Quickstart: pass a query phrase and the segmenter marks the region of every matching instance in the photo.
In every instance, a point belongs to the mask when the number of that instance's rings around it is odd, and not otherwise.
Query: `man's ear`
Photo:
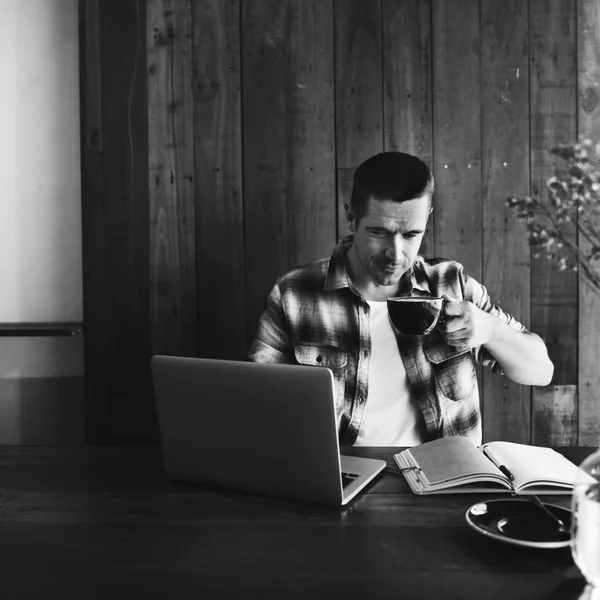
[[[346,202],[344,205],[345,212],[346,214],[346,218],[348,225],[348,230],[353,231],[354,224],[356,216],[353,208],[351,204],[352,203]]]

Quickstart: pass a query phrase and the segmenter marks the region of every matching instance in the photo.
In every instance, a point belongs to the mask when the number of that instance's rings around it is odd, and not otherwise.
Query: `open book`
[[[557,452],[550,448],[498,441],[486,443],[479,448],[464,436],[451,436],[424,443],[395,454],[394,458],[414,493],[419,494],[495,492],[510,492],[518,494],[571,494],[578,472],[577,466]]]

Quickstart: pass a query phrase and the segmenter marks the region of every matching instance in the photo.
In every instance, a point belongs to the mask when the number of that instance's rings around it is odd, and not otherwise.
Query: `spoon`
[[[525,495],[526,498],[529,499],[546,513],[550,517],[557,523],[559,532],[562,533],[569,533],[570,529],[565,523],[550,510],[548,508],[536,495]]]

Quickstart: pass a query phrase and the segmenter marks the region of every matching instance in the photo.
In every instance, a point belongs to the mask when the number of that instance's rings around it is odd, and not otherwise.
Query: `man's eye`
[[[404,235],[405,239],[412,239],[416,238],[419,234],[415,233],[408,233]]]
[[[383,231],[372,231],[371,234],[375,237],[385,237],[387,234],[387,232]]]

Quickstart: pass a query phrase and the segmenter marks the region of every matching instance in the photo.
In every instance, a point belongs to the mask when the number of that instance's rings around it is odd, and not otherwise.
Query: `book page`
[[[507,479],[496,466],[471,442],[465,436],[452,436],[435,440],[413,447],[406,451],[411,454],[415,462],[420,466],[422,474],[429,483],[433,485],[475,475],[493,475],[505,480]]]
[[[485,444],[482,448],[484,452],[487,447],[491,448],[493,452],[498,458],[511,472],[515,478],[514,483],[517,489],[531,482],[544,483],[563,483],[570,486],[574,484],[578,469],[576,465],[551,448],[507,442],[496,441]]]

